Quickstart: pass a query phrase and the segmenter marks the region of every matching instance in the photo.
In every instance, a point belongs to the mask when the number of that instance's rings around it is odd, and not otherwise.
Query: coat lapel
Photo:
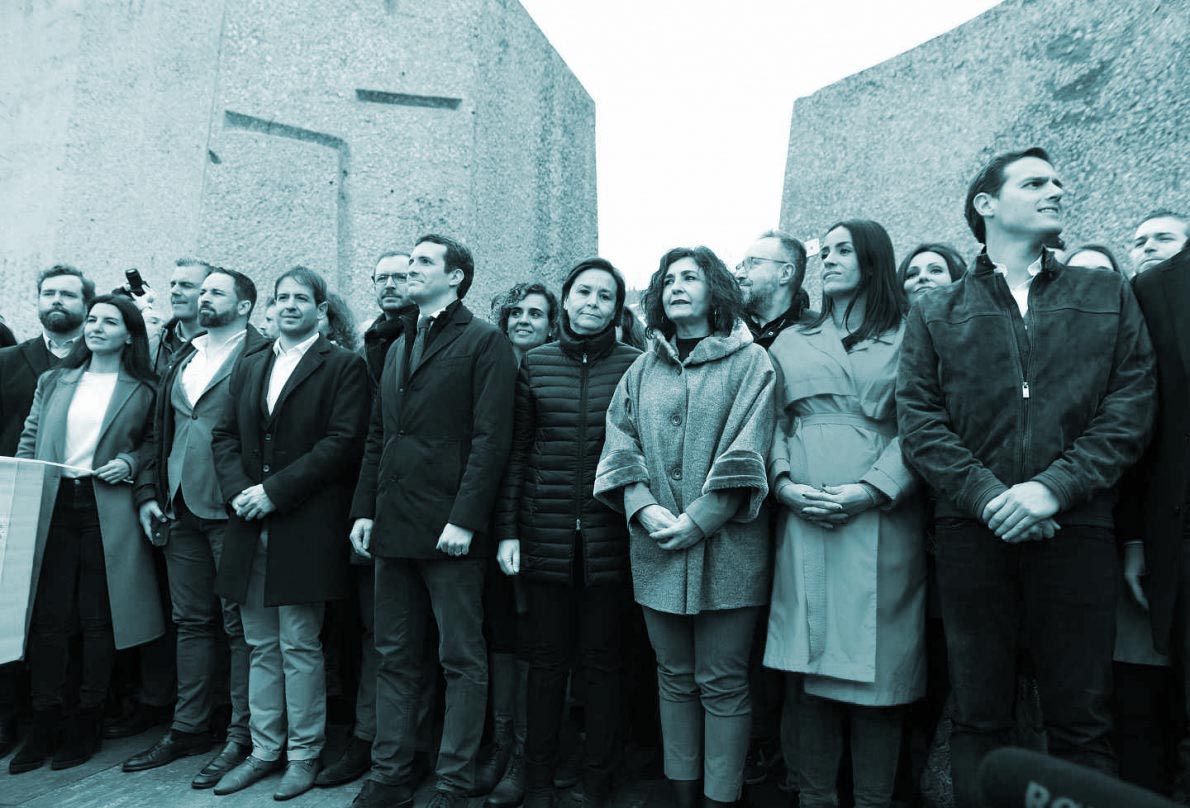
[[[456,310],[450,321],[442,331],[436,335],[430,346],[426,348],[418,365],[410,369],[410,378],[414,375],[432,359],[435,355],[443,350],[460,336],[471,319],[471,313],[461,304]]]
[[[298,364],[280,392],[271,417],[275,418],[281,410],[290,394],[301,384],[319,367],[325,362],[326,354],[330,352],[330,344],[325,337],[320,336],[316,342],[309,348]],[[266,376],[264,393],[267,397],[268,380]]]
[[[102,442],[113,422],[119,413],[128,402],[139,385],[138,381],[121,370],[114,390],[103,420],[97,442],[97,446]]]
[[[33,373],[35,379],[48,370],[55,358],[50,353],[45,344],[44,339],[39,337],[24,344],[21,349],[23,355]]]
[[[63,371],[58,377],[54,389],[43,402],[38,427],[38,443],[45,453],[38,451],[38,457],[54,462],[62,462],[64,455],[68,412],[77,384],[83,373],[82,368],[73,368]],[[59,396],[58,390],[63,391]]]
[[[1162,291],[1162,295],[1169,319],[1173,326],[1176,337],[1185,380],[1190,380],[1190,319],[1185,316],[1184,307],[1190,300],[1190,266],[1172,259],[1159,268]]]

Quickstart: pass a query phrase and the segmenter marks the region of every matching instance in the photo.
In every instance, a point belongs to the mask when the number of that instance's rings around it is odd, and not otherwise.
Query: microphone
[[[1007,747],[995,750],[986,756],[979,769],[978,780],[981,794],[987,808],[1176,808],[1177,804],[1156,793],[1119,780],[1095,770],[1024,749]]]

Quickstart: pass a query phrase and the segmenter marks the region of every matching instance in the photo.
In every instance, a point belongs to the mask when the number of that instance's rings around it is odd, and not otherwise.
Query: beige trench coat
[[[768,667],[804,673],[806,693],[861,705],[892,705],[910,702],[924,695],[926,680],[924,633],[926,567],[921,505],[914,476],[904,464],[896,434],[894,387],[903,329],[844,351],[841,334],[829,319],[818,330],[786,329],[771,346],[770,354],[778,374],[778,424],[769,463],[770,483],[776,488],[777,478],[787,473],[792,481],[818,487],[866,481],[890,498],[888,506],[866,511],[833,530],[825,530],[781,507],[778,522],[774,585],[764,662]]]

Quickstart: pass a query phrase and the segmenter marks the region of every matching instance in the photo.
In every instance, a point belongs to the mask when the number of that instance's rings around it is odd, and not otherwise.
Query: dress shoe
[[[371,780],[367,780],[351,804],[351,808],[413,808],[414,798],[412,790],[405,786],[394,786],[379,783]]]
[[[526,776],[523,750],[518,743],[514,749],[502,778],[488,796],[484,803],[484,808],[513,808],[522,804],[526,791]],[[549,782],[546,774],[546,781],[536,785],[544,785]]]
[[[427,805],[427,808],[466,808],[470,798],[463,794],[454,792],[435,791],[430,801]]]
[[[136,702],[132,708],[119,718],[107,724],[103,728],[102,737],[106,739],[119,739],[136,736],[164,723],[172,718],[172,708],[151,706]]]
[[[85,763],[98,751],[101,741],[101,708],[84,708],[65,720],[62,741],[51,761],[51,769],[60,770],[74,767]]]
[[[248,787],[281,768],[281,760],[265,761],[250,754],[241,763],[224,775],[214,789],[214,794],[220,796],[236,792]]]
[[[341,785],[354,781],[368,771],[371,765],[371,743],[352,735],[340,757],[332,764],[320,772],[315,780],[315,785],[321,787],[329,787]]]
[[[0,720],[0,758],[7,756],[16,746],[18,738],[18,728],[15,716],[11,716]]]
[[[208,733],[190,733],[171,730],[150,748],[128,759],[122,766],[123,772],[134,772],[147,770],[167,765],[180,758],[204,753],[210,748],[211,742]]]
[[[251,751],[251,746],[234,741],[228,741],[216,757],[210,760],[198,773],[193,779],[191,783],[192,788],[199,789],[211,788],[217,785],[223,776],[240,764],[247,758]]]
[[[279,801],[289,800],[310,790],[313,786],[320,767],[319,758],[301,760],[290,760],[287,764],[281,781],[273,796],[274,800]]]
[[[58,743],[61,725],[60,709],[56,707],[51,709],[34,711],[33,724],[23,744],[9,763],[9,774],[20,774],[40,768],[55,751]]]

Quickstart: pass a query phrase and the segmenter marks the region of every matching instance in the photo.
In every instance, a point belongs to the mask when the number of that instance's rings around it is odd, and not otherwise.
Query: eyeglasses
[[[407,273],[395,273],[393,274],[382,274],[374,275],[372,279],[375,286],[384,287],[388,285],[390,280],[395,286],[406,282],[408,277]]]
[[[745,271],[749,272],[755,269],[760,262],[770,262],[780,264],[785,264],[792,263],[789,261],[754,256],[750,256],[745,258],[735,266],[736,272]]]

